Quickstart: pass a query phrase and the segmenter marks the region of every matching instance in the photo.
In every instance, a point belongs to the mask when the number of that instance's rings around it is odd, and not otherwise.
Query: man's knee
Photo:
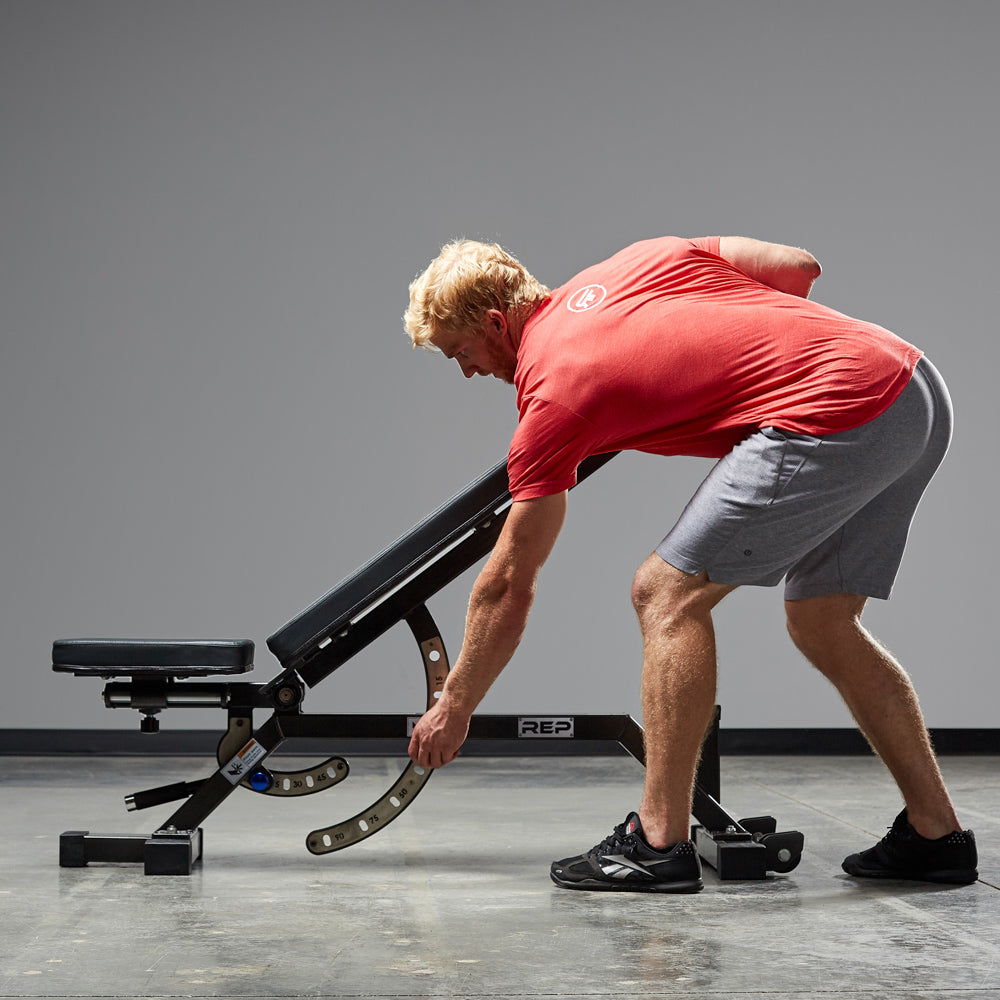
[[[723,596],[734,588],[712,583],[704,572],[696,575],[685,573],[666,562],[654,552],[638,569],[633,579],[632,590],[632,603],[643,629],[650,626],[671,627],[692,616],[708,613]]]
[[[843,647],[844,642],[858,637],[862,633],[861,616],[866,600],[864,596],[842,593],[813,598],[785,601],[786,623],[789,634],[798,649],[818,667],[828,653]]]

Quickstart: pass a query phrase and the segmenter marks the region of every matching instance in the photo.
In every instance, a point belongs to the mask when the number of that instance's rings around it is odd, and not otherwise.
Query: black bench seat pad
[[[53,669],[58,672],[67,672],[79,675],[114,676],[118,675],[197,676],[245,673],[253,669],[254,644],[252,640],[161,640],[139,639],[68,639],[54,641],[52,653]]]

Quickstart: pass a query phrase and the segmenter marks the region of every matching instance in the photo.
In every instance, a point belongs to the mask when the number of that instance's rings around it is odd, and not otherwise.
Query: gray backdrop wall
[[[463,378],[453,364],[409,348],[400,324],[408,281],[456,234],[501,241],[552,286],[631,241],[659,234],[737,233],[809,247],[826,267],[814,297],[887,326],[922,346],[950,381],[959,416],[953,452],[924,502],[893,601],[871,607],[865,620],[908,664],[934,727],[997,726],[995,463],[1000,355],[995,319],[1000,5],[990,0],[703,0],[686,2],[560,0],[344,2],[312,0],[5,0],[0,13],[0,233],[0,411],[2,728],[134,728],[135,717],[102,708],[98,685],[50,673],[50,641],[68,636],[253,637],[260,646],[256,678],[275,672],[262,640],[444,499],[503,456],[516,416],[509,388]],[[638,711],[639,643],[629,603],[630,574],[665,532],[709,466],[703,461],[623,455],[573,495],[568,525],[544,574],[528,637],[482,710],[500,712]],[[847,713],[784,636],[780,591],[746,591],[731,596],[718,612],[724,722],[741,727],[850,725]],[[417,711],[422,699],[417,651],[404,628],[385,637],[309,696],[315,711]],[[458,649],[471,572],[431,603],[454,655]],[[174,714],[170,726],[216,728],[221,720],[191,710]]]

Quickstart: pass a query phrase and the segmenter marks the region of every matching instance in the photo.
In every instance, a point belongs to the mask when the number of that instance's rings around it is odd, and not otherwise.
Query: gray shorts
[[[884,414],[855,430],[819,437],[764,427],[740,443],[714,467],[656,551],[669,564],[692,575],[706,570],[711,581],[729,585],[774,586],[785,577],[785,599],[800,599],[843,592],[888,599],[903,555],[910,524],[921,496],[948,449],[952,427],[951,397],[940,375],[926,358],[921,358],[905,391]]]

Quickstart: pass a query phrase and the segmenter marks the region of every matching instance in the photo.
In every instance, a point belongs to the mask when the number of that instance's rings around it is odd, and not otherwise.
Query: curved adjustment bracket
[[[311,853],[319,855],[343,849],[369,837],[398,817],[413,800],[429,779],[433,769],[420,768],[411,761],[387,792],[366,809],[337,824],[310,832],[306,839],[306,847]],[[405,618],[420,647],[424,665],[427,688],[427,709],[431,708],[441,693],[450,668],[443,642],[438,629],[425,605],[420,605]]]
[[[312,794],[334,786],[345,779],[349,773],[349,765],[343,757],[333,756],[312,767],[291,771],[277,771],[261,767],[240,782],[240,786],[260,794],[286,797]],[[228,729],[221,739],[217,749],[217,758],[221,767],[234,756],[246,742],[253,729],[251,716],[235,716],[230,718]]]

